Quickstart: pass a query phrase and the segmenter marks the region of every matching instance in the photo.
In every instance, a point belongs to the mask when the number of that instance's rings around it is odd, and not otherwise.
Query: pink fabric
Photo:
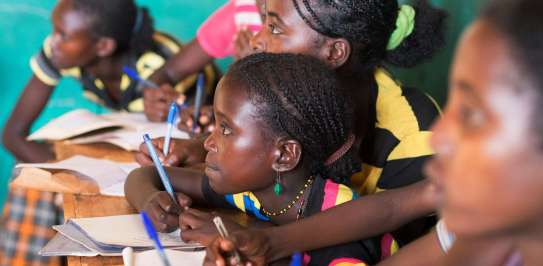
[[[384,234],[381,240],[381,260],[383,260],[391,256],[391,248],[393,244],[394,240],[393,236],[390,234]]]
[[[326,183],[324,189],[325,194],[324,196],[323,203],[321,207],[321,211],[324,211],[332,207],[336,206],[336,201],[339,188],[339,184],[329,181],[331,180],[326,180]]]
[[[309,264],[311,261],[311,256],[306,253],[304,253],[303,261],[303,265],[305,266],[309,265]]]
[[[236,34],[241,28],[245,27],[253,32],[257,32],[260,30],[262,23],[259,19],[253,19],[259,17],[258,9],[255,3],[247,5],[246,1],[240,1],[244,4],[236,4],[237,0],[229,0],[227,3],[213,13],[200,27],[197,32],[197,39],[200,45],[206,53],[215,58],[221,58],[234,55],[234,39]]]

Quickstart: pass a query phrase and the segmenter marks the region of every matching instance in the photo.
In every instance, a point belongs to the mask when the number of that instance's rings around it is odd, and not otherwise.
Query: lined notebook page
[[[152,247],[153,243],[151,239],[149,239],[139,214],[135,214],[131,215],[126,215],[73,219],[69,220],[74,223],[91,238],[98,243],[109,245],[140,247]],[[182,241],[180,237],[180,231],[178,230],[171,233],[159,233],[159,235],[162,245],[166,247],[195,246],[194,244],[188,244]]]

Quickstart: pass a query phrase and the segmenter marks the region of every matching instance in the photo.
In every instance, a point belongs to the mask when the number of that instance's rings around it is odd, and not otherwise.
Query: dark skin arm
[[[125,191],[126,197],[130,204],[138,210],[146,210],[158,231],[165,232],[172,231],[179,227],[179,222],[178,218],[181,211],[173,202],[169,194],[165,191],[155,166],[147,166],[135,170],[130,173],[125,184]],[[205,201],[201,186],[203,175],[203,171],[194,169],[166,167],[164,168],[168,174],[173,189],[176,193],[177,201],[182,209],[188,208],[193,203],[205,206]]]
[[[443,265],[445,253],[441,249],[436,231],[431,232],[402,248],[392,256],[378,264],[378,266],[388,266],[411,265],[427,266],[439,265]]]
[[[159,69],[152,75],[149,79],[157,84],[165,84],[159,89],[145,88],[144,93],[144,112],[150,121],[164,121],[167,116],[169,105],[172,101],[176,101],[179,96],[171,87],[181,80],[201,70],[208,64],[212,62],[213,58],[204,51],[197,40],[198,39],[194,39],[189,43],[179,52],[171,58]]]
[[[272,250],[270,258],[274,260],[287,256],[298,250],[311,250],[366,238],[395,230],[406,223],[416,218],[432,213],[435,209],[434,204],[426,192],[429,182],[423,181],[406,187],[383,192],[361,198],[357,200],[344,204],[289,225],[269,229],[266,233],[270,236],[281,235],[285,237],[270,237]],[[343,226],[337,226],[337,217],[342,217]],[[309,238],[313,241],[302,241]],[[317,230],[320,234],[314,234]]]
[[[42,111],[49,99],[53,91],[54,87],[48,85],[39,80],[34,74],[26,86],[4,128],[3,139],[4,146],[13,153],[17,159],[25,162],[32,163],[43,162],[54,159],[54,154],[50,145],[26,140],[26,138],[29,134],[30,129],[33,123]]]
[[[465,239],[460,238],[455,240],[454,244],[447,254],[441,248],[436,232],[433,231],[428,234],[413,242],[399,250],[396,254],[378,264],[378,266],[390,266],[413,265],[427,266],[440,265],[489,266],[503,266],[508,258],[514,250],[512,241],[501,239],[488,238]]]
[[[435,209],[434,200],[430,191],[431,188],[426,180],[418,183],[402,188],[387,191],[364,197],[338,206],[291,224],[260,230],[240,231],[232,234],[233,246],[226,243],[216,243],[212,249],[208,249],[209,260],[218,261],[220,265],[225,265],[221,247],[235,246],[239,248],[246,259],[254,263],[273,261],[288,256],[294,252],[310,250],[366,238],[395,230],[404,224],[416,218],[432,213]],[[341,217],[342,226],[337,226],[337,217]],[[243,242],[237,244],[238,239]]]

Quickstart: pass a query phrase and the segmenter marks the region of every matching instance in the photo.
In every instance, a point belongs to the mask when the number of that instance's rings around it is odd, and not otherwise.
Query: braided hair
[[[308,164],[312,175],[320,175],[325,178],[332,177],[339,181],[344,181],[359,169],[360,163],[357,159],[356,153],[351,149],[343,156],[327,167],[324,162],[348,140],[352,132],[352,114],[348,106],[347,99],[341,89],[333,71],[317,59],[309,56],[289,54],[258,53],[244,58],[231,66],[226,74],[226,78],[233,80],[244,87],[251,101],[258,109],[258,117],[268,128],[264,130],[264,134],[295,139],[301,144],[303,161]]]
[[[543,2],[540,0],[494,0],[489,2],[482,12],[482,18],[493,26],[506,38],[507,42],[515,61],[519,64],[518,70],[531,84],[537,95],[537,103],[540,107],[543,100],[543,71],[540,69],[543,64],[543,53],[541,49],[543,46],[543,16],[541,16],[541,10],[543,10]],[[534,128],[543,139],[543,119],[535,118]]]
[[[109,37],[115,40],[117,47],[114,54],[117,54],[129,51],[135,55],[140,56],[144,51],[153,49],[155,45],[153,39],[154,30],[152,18],[150,16],[147,8],[141,7],[137,7],[134,0],[72,0],[72,9],[80,11],[87,15],[91,18],[92,24],[90,28],[92,33],[98,37]]]
[[[292,0],[298,13],[311,28],[323,35],[334,38],[346,38],[353,48],[351,58],[355,72],[363,71],[367,73],[384,62],[400,67],[412,67],[429,58],[440,48],[444,45],[444,30],[446,15],[444,11],[431,6],[424,0],[418,0],[414,6],[416,13],[414,31],[398,47],[391,51],[386,51],[387,44],[392,33],[395,29],[399,6],[396,0]]]

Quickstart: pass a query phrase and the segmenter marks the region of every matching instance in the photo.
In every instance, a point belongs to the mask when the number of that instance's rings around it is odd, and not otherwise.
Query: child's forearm
[[[18,160],[31,163],[43,162],[54,159],[54,154],[50,146],[46,144],[31,142],[26,140],[32,124],[42,111],[48,100],[54,88],[40,81],[37,77],[33,76],[28,83],[20,97],[16,105],[4,127],[3,140],[4,146],[13,153]]]
[[[125,191],[126,197],[130,204],[139,210],[143,209],[149,198],[159,191],[164,191],[164,187],[160,178],[154,166],[147,166],[135,170],[130,173],[125,184]],[[175,192],[184,194],[191,198],[192,201],[198,204],[206,204],[202,192],[201,187],[203,172],[192,169],[169,167],[165,168],[169,176],[171,184]]]
[[[166,63],[161,69],[162,74],[167,78],[168,82],[172,85],[187,77],[200,71],[208,64],[214,59],[206,53],[202,48],[199,43],[197,39],[195,38],[185,46],[184,46],[182,50],[172,57]]]
[[[273,260],[287,256],[293,252],[310,250],[371,237],[377,235],[395,230],[411,220],[431,213],[435,210],[434,203],[424,192],[428,184],[427,180],[402,188],[365,196],[352,202],[346,203],[289,225],[271,228],[264,231],[270,241],[271,249],[268,259]]]

